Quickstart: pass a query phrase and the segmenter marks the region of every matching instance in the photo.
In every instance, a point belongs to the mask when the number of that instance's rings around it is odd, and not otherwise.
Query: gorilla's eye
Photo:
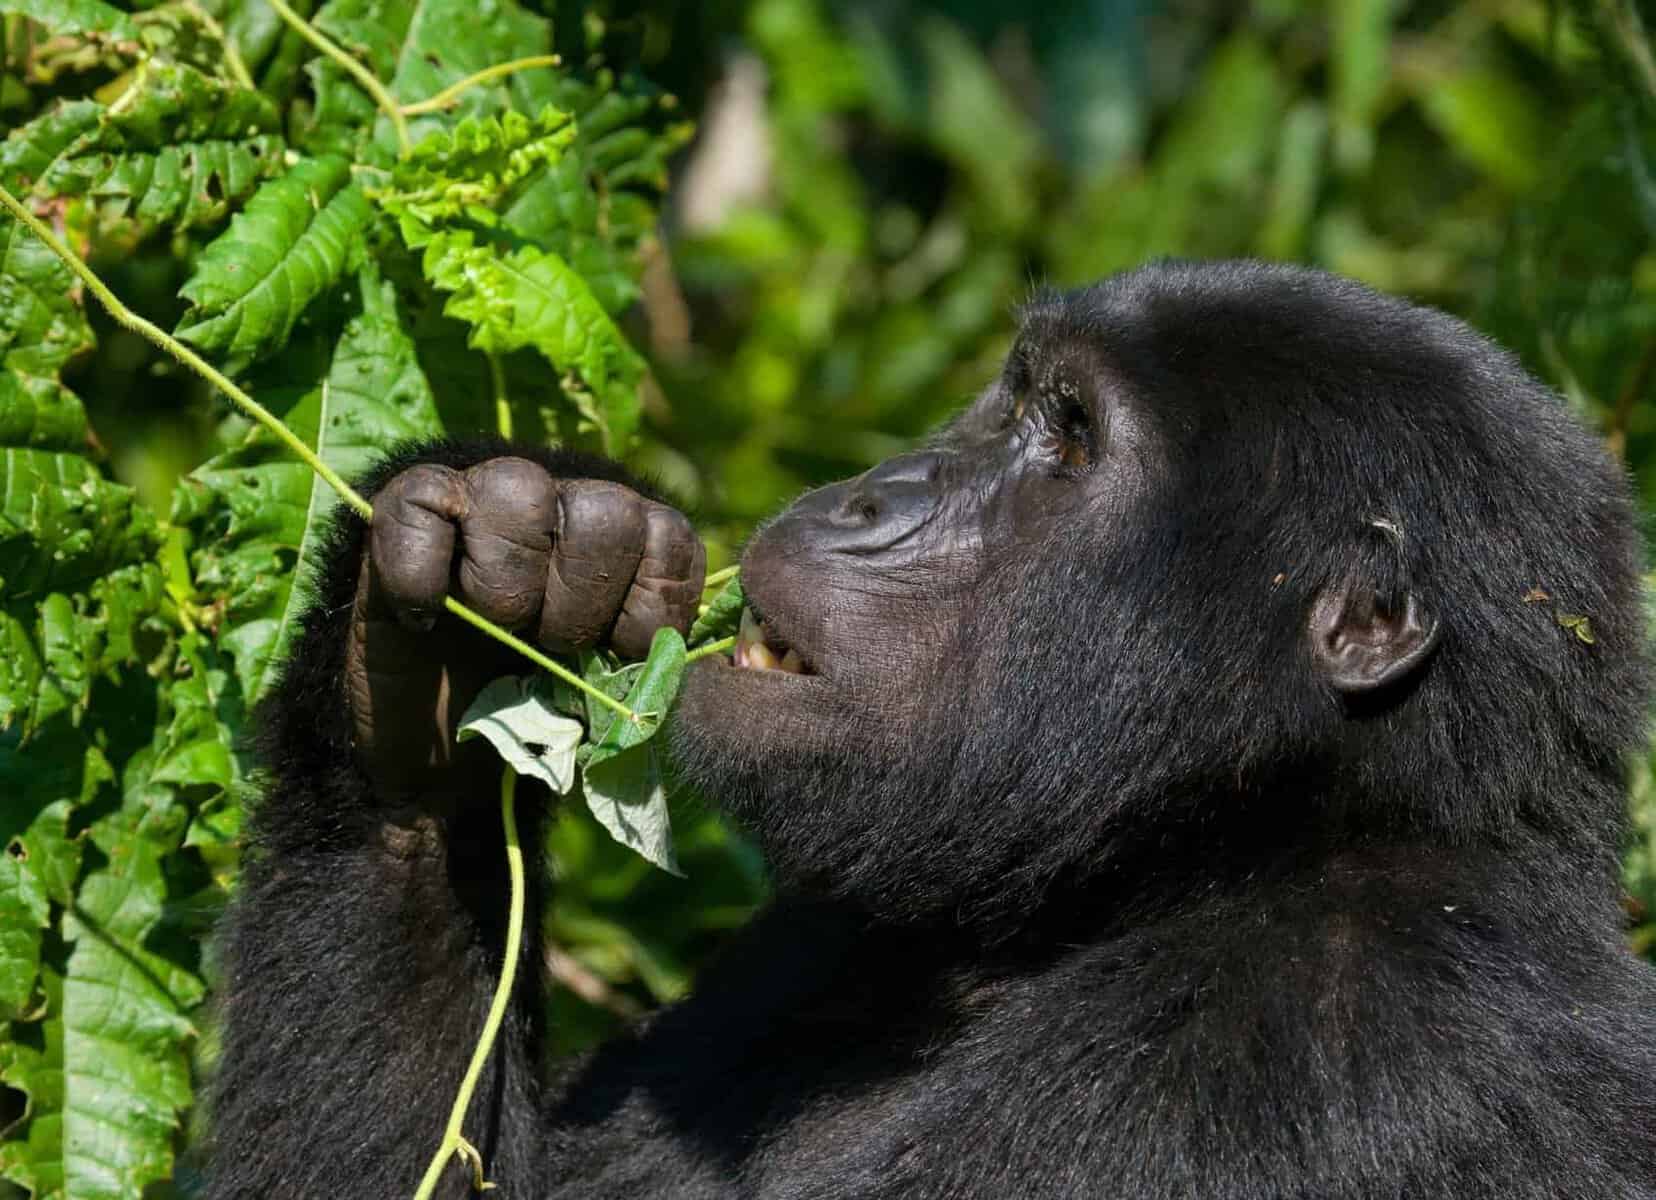
[[[1083,470],[1092,464],[1095,450],[1095,439],[1090,415],[1082,404],[1073,402],[1065,405],[1054,421],[1047,441],[1050,451],[1061,466],[1071,471]]]

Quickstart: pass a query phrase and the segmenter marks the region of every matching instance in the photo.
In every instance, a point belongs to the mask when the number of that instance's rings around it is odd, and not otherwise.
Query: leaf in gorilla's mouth
[[[767,625],[758,618],[750,607],[744,607],[737,639],[733,654],[734,666],[744,669],[778,671],[799,675],[807,675],[813,673],[796,650],[789,646]]]

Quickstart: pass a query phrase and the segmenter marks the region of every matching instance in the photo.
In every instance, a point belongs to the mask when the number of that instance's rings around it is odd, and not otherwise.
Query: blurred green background
[[[725,0],[596,5],[545,1],[567,63],[635,69],[673,94],[699,131],[676,163],[661,251],[653,254],[631,330],[656,367],[640,464],[688,503],[721,562],[730,559],[751,525],[807,486],[860,470],[905,445],[985,384],[1009,341],[1015,307],[1036,285],[1073,285],[1158,256],[1255,256],[1313,263],[1460,314],[1515,350],[1623,454],[1647,503],[1656,503],[1656,185],[1656,67],[1648,8],[1629,2],[1278,0],[1152,4],[1144,0],[956,0]],[[684,992],[697,961],[763,897],[763,871],[754,854],[687,798],[676,815],[688,884],[656,874],[577,815],[564,815],[551,838],[561,883],[551,923],[560,1044],[579,1045],[621,1018]],[[99,353],[71,373],[116,473],[164,511],[175,478],[214,451],[218,417],[204,394],[99,315]],[[1656,946],[1656,793],[1648,761],[1634,768],[1636,835],[1627,863],[1630,936],[1644,953]],[[146,312],[177,315],[180,261],[161,248],[97,265],[118,291]]]

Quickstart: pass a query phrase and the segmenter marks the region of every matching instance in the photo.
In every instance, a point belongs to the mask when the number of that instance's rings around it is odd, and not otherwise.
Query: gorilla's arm
[[[447,444],[399,454],[364,484],[377,503],[374,531],[346,513],[328,546],[320,588],[288,667],[257,721],[270,778],[250,821],[245,871],[221,940],[223,1042],[216,1069],[207,1193],[213,1197],[407,1196],[433,1152],[492,995],[502,962],[507,885],[498,801],[498,765],[472,742],[457,750],[447,736],[477,688],[493,676],[520,669],[510,654],[444,616],[432,624],[419,611],[384,611],[378,572],[404,593],[421,582],[394,579],[399,564],[418,566],[433,504],[402,486],[411,479],[465,480],[478,507],[475,465],[507,452],[536,461],[554,481],[603,480],[638,487],[616,464],[584,456],[508,448],[497,443]],[[535,963],[523,962],[510,1014],[463,1125],[507,1195],[528,1195],[545,1166],[537,1090],[539,997]],[[463,599],[546,640],[590,641],[576,612],[561,630],[532,622],[542,600],[537,587],[523,617],[524,594],[508,577],[524,557],[512,527],[455,519],[454,579]],[[536,953],[539,796],[516,807],[531,877],[524,956]],[[561,520],[586,497],[619,491],[581,484],[587,491],[549,493]],[[451,1164],[439,1195],[469,1195],[467,1172]],[[681,579],[668,608],[700,583],[699,546],[692,579]],[[625,500],[660,517],[659,508],[628,492]],[[681,516],[671,514],[676,537],[690,536]],[[609,630],[615,613],[596,623],[586,616],[590,630]],[[607,536],[611,528],[600,519],[586,536]],[[629,593],[627,611],[651,610]],[[619,642],[626,614],[609,636]],[[438,596],[450,579],[437,571]],[[375,545],[372,571],[363,552]],[[506,574],[489,578],[491,561]]]

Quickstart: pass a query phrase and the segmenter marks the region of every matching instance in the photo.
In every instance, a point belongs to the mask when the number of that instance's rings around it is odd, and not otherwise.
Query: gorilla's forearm
[[[283,678],[260,713],[261,751],[271,779],[250,817],[247,869],[221,935],[223,1041],[211,1110],[210,1197],[408,1196],[434,1150],[500,973],[508,892],[495,763],[463,761],[439,777],[439,794],[378,794],[360,756],[348,693],[352,612],[365,539],[364,524],[346,514],[327,549],[318,595]],[[538,1164],[541,1121],[536,1099],[538,970],[521,963],[512,1010],[477,1090],[463,1130],[483,1153],[490,1177],[510,1190]],[[504,452],[493,444],[433,446],[394,456],[365,485],[367,494],[416,461],[460,468]],[[619,467],[602,461],[521,450],[554,472],[625,479]],[[536,952],[540,856],[532,851],[525,957]],[[523,845],[539,846],[538,796],[517,808]],[[452,1166],[439,1195],[466,1195],[465,1172]]]

